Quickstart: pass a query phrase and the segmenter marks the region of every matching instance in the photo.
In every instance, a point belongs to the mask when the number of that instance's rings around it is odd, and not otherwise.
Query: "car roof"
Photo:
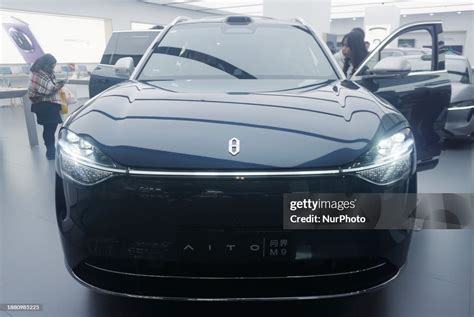
[[[228,15],[230,16],[214,17],[208,17],[197,19],[192,19],[182,20],[176,24],[180,25],[185,24],[218,23],[224,23],[230,17],[237,17],[244,18],[246,17],[251,19],[251,23],[255,24],[276,25],[288,25],[293,26],[298,25],[302,26],[302,24],[295,19],[293,20],[281,20],[263,16],[257,16],[235,15]]]
[[[132,32],[137,33],[158,33],[162,31],[162,29],[144,29],[140,30],[119,30],[111,32],[114,34],[117,33],[128,33]]]

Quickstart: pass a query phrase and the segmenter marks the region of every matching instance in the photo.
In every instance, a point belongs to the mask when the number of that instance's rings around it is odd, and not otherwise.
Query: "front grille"
[[[214,229],[231,230],[249,230],[256,229],[281,230],[283,226],[283,193],[368,193],[389,191],[402,191],[404,184],[385,186],[377,186],[355,177],[343,177],[277,178],[261,179],[255,178],[241,179],[141,177],[123,176],[110,179],[91,188],[86,187],[76,188],[79,203],[71,205],[71,217],[78,223],[87,228],[89,232],[100,234],[106,232],[113,236],[121,236],[124,229],[143,239],[153,237],[153,233],[171,230],[210,230]]]
[[[363,192],[372,192],[375,190],[374,186],[353,176],[319,176],[315,177],[297,177],[275,178],[214,178],[174,178],[152,177],[133,177],[117,179],[116,184],[130,191],[145,193],[152,193],[158,195],[168,195],[168,197],[182,197],[183,194],[198,195],[202,197],[213,197],[213,195],[225,194],[230,195],[259,195],[278,194],[296,192],[321,192],[330,193]]]

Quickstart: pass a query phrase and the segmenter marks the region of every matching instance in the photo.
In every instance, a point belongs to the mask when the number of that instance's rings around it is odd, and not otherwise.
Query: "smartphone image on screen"
[[[26,63],[31,64],[38,58],[45,54],[44,53],[41,47],[36,39],[34,35],[31,31],[27,23],[19,19],[12,17],[15,21],[11,23],[3,23],[3,27],[9,36],[15,46],[23,58]]]

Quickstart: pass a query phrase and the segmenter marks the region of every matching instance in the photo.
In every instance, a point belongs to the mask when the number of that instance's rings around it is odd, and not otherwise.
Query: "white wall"
[[[354,20],[351,18],[346,18],[344,19],[333,19],[330,24],[330,29],[329,33],[333,34],[337,36],[337,42],[341,42],[344,35],[350,32],[353,28],[358,27],[364,29],[364,19],[362,18],[356,18],[358,19]]]
[[[330,29],[330,25],[329,21],[330,17],[331,1],[327,0],[310,1],[308,0],[292,0],[291,3],[287,1],[263,0],[263,15],[269,17],[286,20],[301,17],[309,24],[310,24],[319,35],[323,35],[324,33],[328,33]]]
[[[177,16],[187,16],[191,18],[197,18],[209,16],[209,13],[201,13],[183,9],[166,7],[148,3],[145,3],[135,0],[34,0],[0,0],[0,8],[14,10],[29,11],[67,15],[102,18],[106,20],[106,37],[108,38],[113,30],[122,30],[131,28],[131,22],[141,22],[155,24],[168,24]]]

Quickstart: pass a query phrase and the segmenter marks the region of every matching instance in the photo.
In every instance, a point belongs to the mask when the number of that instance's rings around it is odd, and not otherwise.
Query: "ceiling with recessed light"
[[[434,0],[429,1],[425,0],[386,0],[382,1],[378,0],[331,0],[331,19],[350,18],[364,17],[366,7],[378,5],[395,5],[399,7],[403,15],[439,13],[450,12],[474,11],[474,0],[460,1]],[[160,5],[191,10],[205,13],[223,15],[231,14],[252,15],[263,15],[263,2],[282,1],[284,0],[140,0],[144,2]],[[297,0],[300,1],[326,1],[324,0]],[[289,5],[296,0],[287,0]]]

